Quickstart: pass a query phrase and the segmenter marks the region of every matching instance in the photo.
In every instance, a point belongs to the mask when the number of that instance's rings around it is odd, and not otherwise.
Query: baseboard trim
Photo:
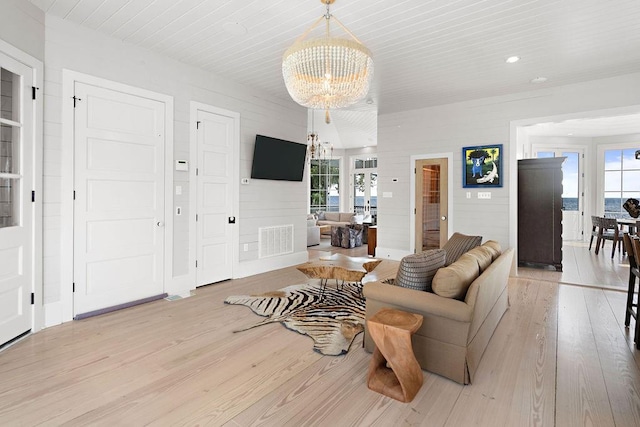
[[[63,323],[62,308],[62,302],[53,302],[49,303],[43,305],[44,317],[44,328],[55,326],[59,325]]]
[[[247,261],[239,263],[238,267],[234,269],[234,279],[246,277],[271,271],[296,265],[304,263],[309,260],[307,250],[303,252],[299,252],[282,256],[260,259],[253,261]]]
[[[402,250],[380,247],[376,248],[375,256],[376,258],[396,260],[399,261],[405,256],[412,254],[412,252]]]

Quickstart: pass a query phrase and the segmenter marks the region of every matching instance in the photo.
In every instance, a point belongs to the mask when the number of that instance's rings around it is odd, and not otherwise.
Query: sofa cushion
[[[494,240],[487,240],[489,241],[485,242],[482,246],[490,250],[492,254],[492,261],[493,261],[498,258],[501,254],[502,253],[500,243]]]
[[[340,213],[336,212],[325,212],[325,216],[324,220],[331,221],[339,222],[340,220]]]
[[[477,246],[466,253],[472,256],[477,260],[481,273],[491,264],[493,260],[492,256],[492,252],[489,248],[481,246]]]
[[[401,260],[397,275],[395,280],[395,284],[403,287],[418,290],[432,292],[431,283],[438,269],[444,266],[446,252],[442,249],[436,249],[434,250],[429,250],[419,253],[406,256]]]
[[[480,245],[482,240],[482,236],[470,236],[455,232],[443,247],[446,252],[446,257],[445,266],[449,266],[459,258],[463,254],[473,248]]]
[[[339,219],[336,219],[336,221],[351,223],[351,219],[354,217],[354,213],[346,212],[348,213],[339,213]]]
[[[457,261],[446,267],[440,268],[436,273],[432,282],[432,289],[439,296],[447,298],[453,298],[461,300],[465,297],[467,291],[472,282],[480,275],[479,265],[477,260],[474,256],[467,254],[463,254]]]

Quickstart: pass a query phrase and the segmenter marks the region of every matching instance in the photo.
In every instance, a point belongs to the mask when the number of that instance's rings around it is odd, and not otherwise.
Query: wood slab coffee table
[[[305,263],[296,268],[308,277],[320,279],[321,283],[321,297],[329,279],[335,279],[337,284],[340,281],[342,286],[345,282],[361,285],[363,277],[368,273],[374,270],[381,262],[382,260],[362,257],[350,257],[340,254],[336,254],[326,257],[321,257],[319,260]],[[363,287],[360,286],[360,293]]]

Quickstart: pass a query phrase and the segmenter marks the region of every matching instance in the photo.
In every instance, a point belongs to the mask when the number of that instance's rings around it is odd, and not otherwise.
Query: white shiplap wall
[[[254,140],[256,133],[294,141],[304,142],[306,134],[306,110],[291,102],[273,101],[266,95],[141,48],[135,47],[48,15],[46,24],[45,71],[45,191],[45,303],[54,304],[60,300],[60,238],[61,175],[66,172],[61,170],[62,103],[71,101],[62,98],[62,70],[67,69],[174,96],[174,159],[189,159],[190,101],[196,101],[240,113],[240,158],[239,175],[247,178],[250,174]],[[306,243],[305,222],[307,183],[285,183],[253,180],[249,186],[240,186],[238,221],[241,252],[245,243],[249,244],[249,251],[239,253],[240,262],[233,274],[238,277],[291,264],[294,260],[306,258]],[[189,274],[193,266],[187,264],[189,247],[188,234],[189,220],[193,215],[189,211],[188,176],[187,172],[173,172],[175,185],[183,185],[183,196],[174,196],[174,206],[181,206],[184,211],[180,217],[174,216],[174,235],[173,262],[174,277]],[[257,227],[283,224],[295,224],[294,258],[270,260],[268,265],[257,260]]]
[[[40,60],[44,60],[44,28],[45,16],[41,9],[29,2],[21,0],[0,0],[0,39],[1,39],[28,54]]]
[[[410,247],[409,223],[414,220],[409,208],[411,195],[409,189],[411,168],[410,159],[411,155],[449,152],[453,153],[453,211],[448,214],[454,230],[467,234],[483,235],[484,240],[496,239],[505,247],[515,245],[515,215],[513,207],[518,204],[512,186],[517,178],[515,148],[515,132],[511,130],[511,122],[534,118],[636,106],[640,112],[640,72],[614,78],[599,80],[518,94],[489,98],[379,116],[378,145],[379,194],[392,192],[392,198],[380,197],[378,202],[380,211],[377,256],[396,258],[407,253]],[[462,189],[462,146],[504,143],[505,157],[510,161],[503,165],[504,188],[491,190],[491,200],[477,200],[478,189]],[[472,199],[466,199],[466,191],[471,191]],[[398,182],[392,182],[392,178],[398,178]]]

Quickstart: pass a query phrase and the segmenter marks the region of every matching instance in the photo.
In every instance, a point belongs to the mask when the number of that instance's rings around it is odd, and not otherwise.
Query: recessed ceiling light
[[[247,33],[247,28],[241,24],[237,22],[225,22],[222,27],[225,32],[232,35],[238,36],[243,35]]]
[[[535,84],[543,83],[547,81],[547,78],[545,77],[537,77],[530,80],[530,83]]]
[[[511,56],[506,59],[507,64],[508,63],[514,63],[519,61],[520,59],[520,57],[518,56]]]

